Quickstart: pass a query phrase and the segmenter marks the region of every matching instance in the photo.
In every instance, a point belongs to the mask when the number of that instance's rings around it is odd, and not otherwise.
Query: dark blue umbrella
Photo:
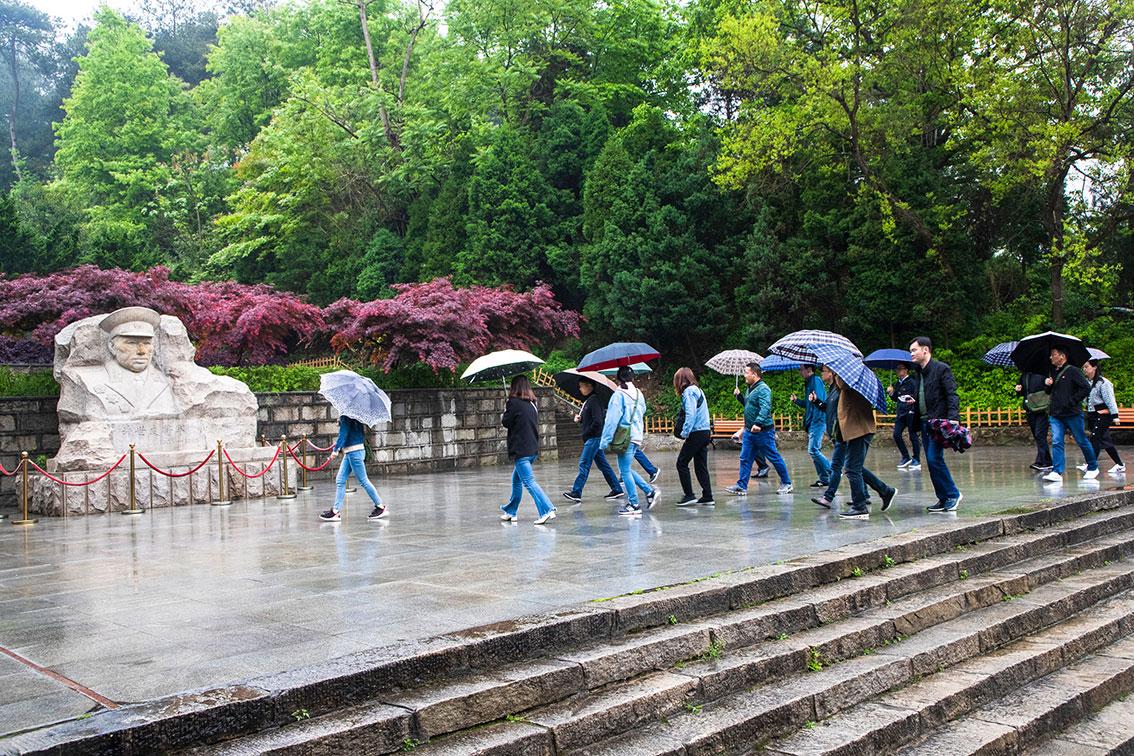
[[[762,372],[775,372],[793,370],[797,369],[805,364],[813,364],[794,361],[778,355],[769,355],[759,362]]]
[[[1011,353],[1017,347],[1018,341],[1009,341],[998,344],[983,355],[982,361],[991,365],[1003,367],[1013,367],[1014,364],[1011,357]]]
[[[660,358],[660,353],[648,344],[637,342],[616,342],[603,347],[588,354],[581,359],[576,369],[582,371],[600,371],[605,369],[631,365]]]
[[[889,348],[876,350],[862,360],[869,367],[890,370],[894,370],[900,364],[912,365],[912,358],[907,350]]]
[[[881,383],[877,377],[861,358],[843,347],[827,344],[809,344],[807,346],[821,363],[830,369],[852,390],[866,398],[877,409],[883,413],[887,411],[887,401],[885,392]]]

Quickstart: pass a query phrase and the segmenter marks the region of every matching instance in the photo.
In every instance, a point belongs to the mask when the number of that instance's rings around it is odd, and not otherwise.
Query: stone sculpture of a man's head
[[[160,321],[160,315],[156,311],[143,307],[125,307],[107,315],[99,324],[100,329],[107,333],[107,349],[114,360],[124,369],[137,373],[143,372],[150,366],[153,356],[155,329]]]

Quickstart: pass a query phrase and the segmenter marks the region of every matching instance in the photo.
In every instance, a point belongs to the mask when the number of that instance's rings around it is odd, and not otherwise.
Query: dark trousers
[[[1050,447],[1048,443],[1049,421],[1047,412],[1036,412],[1026,411],[1026,418],[1032,434],[1036,448],[1036,456],[1034,464],[1043,467],[1049,467],[1053,465]]]
[[[691,432],[684,442],[679,452],[676,464],[678,475],[683,493],[687,497],[693,495],[691,478],[688,464],[693,461],[696,476],[702,490],[702,498],[712,499],[711,480],[708,467],[708,447],[711,442],[711,432],[707,430]]]
[[[893,433],[893,440],[901,456],[902,461],[913,460],[920,463],[920,446],[919,439],[921,430],[917,415],[911,412],[896,417]],[[904,442],[903,435],[908,432],[913,452],[911,456]]]
[[[847,441],[846,451],[845,474],[849,484],[851,492],[853,509],[866,509],[869,504],[869,496],[864,478],[866,457],[874,434],[866,434],[866,435]]]
[[[1115,464],[1121,465],[1122,461],[1110,435],[1110,428],[1115,418],[1109,414],[1092,413],[1088,414],[1087,419],[1091,434],[1091,445],[1098,457],[1100,450],[1105,450]]]

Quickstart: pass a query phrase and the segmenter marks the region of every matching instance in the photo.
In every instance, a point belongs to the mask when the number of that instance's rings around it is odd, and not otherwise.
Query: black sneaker
[[[645,495],[646,503],[645,510],[649,510],[653,508],[658,494],[658,488],[652,488],[650,492]]]
[[[562,493],[562,496],[570,501],[577,503],[581,503],[581,494],[578,494],[573,491],[566,491]]]
[[[676,504],[677,507],[684,507],[696,505],[699,502],[693,494],[687,494],[682,497]]]
[[[880,511],[887,511],[890,507],[897,494],[897,489],[892,487],[885,493],[880,495],[881,501]]]
[[[605,501],[606,500],[610,501],[619,499],[624,497],[624,492],[611,490],[610,492],[603,497]]]
[[[770,472],[770,466],[768,467],[760,468],[750,477],[760,479],[767,478]]]
[[[330,522],[337,522],[341,521],[340,513],[330,509],[323,512],[319,515],[319,520]]]
[[[654,472],[649,475],[649,483],[651,484],[655,483],[658,479],[660,475],[660,469],[656,469]]]
[[[705,506],[715,506],[715,500],[711,497],[704,497],[704,496],[697,500],[697,504]]]
[[[816,481],[812,483],[809,487],[814,488],[826,488],[829,484],[820,480],[816,480]]]
[[[856,508],[852,507],[839,512],[839,517],[843,519],[852,519],[865,520],[869,518],[869,510],[865,508]]]
[[[376,520],[381,518],[386,515],[386,507],[381,505],[375,507],[368,516],[368,520]]]
[[[831,509],[833,505],[833,501],[824,494],[818,497],[814,497],[810,500],[816,504],[827,509]]]

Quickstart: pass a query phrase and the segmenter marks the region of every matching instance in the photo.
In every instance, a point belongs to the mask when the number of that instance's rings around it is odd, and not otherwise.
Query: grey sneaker
[[[908,471],[919,471],[923,468],[920,462],[915,461],[905,468]]]
[[[776,493],[782,495],[791,494],[794,489],[792,483],[787,483],[782,485],[777,489]]]
[[[747,496],[747,490],[737,485],[732,485],[724,489],[728,492],[737,496]]]
[[[827,498],[825,494],[817,497],[813,497],[811,501],[816,504],[827,509],[831,509],[833,505],[833,501]]]

